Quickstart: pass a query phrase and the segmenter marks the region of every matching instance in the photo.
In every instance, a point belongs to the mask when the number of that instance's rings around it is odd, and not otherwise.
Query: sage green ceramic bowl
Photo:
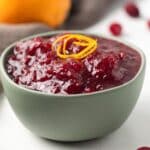
[[[143,52],[139,49],[132,45],[125,42],[124,43],[137,50],[141,56],[142,62],[139,70],[137,74],[133,79],[126,83],[120,86],[113,88],[101,91],[88,94],[67,95],[63,95],[47,94],[40,92],[24,88],[18,85],[11,80],[7,74],[5,66],[7,55],[11,53],[15,43],[5,49],[1,56],[0,66],[1,72],[1,79],[4,89],[4,91],[14,111],[21,122],[32,132],[38,136],[60,141],[81,141],[104,136],[110,133],[121,126],[128,117],[133,109],[136,103],[140,93],[142,87],[145,70],[145,58]],[[63,32],[61,31],[57,32],[51,32],[37,35],[46,37]],[[27,38],[28,39],[33,38],[34,36]],[[79,33],[86,33],[84,32],[78,32]]]

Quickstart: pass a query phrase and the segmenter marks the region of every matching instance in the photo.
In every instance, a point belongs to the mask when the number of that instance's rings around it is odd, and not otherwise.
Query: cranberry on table
[[[148,20],[147,23],[149,30],[150,28],[150,20]]]
[[[127,14],[132,17],[136,17],[135,18],[140,16],[140,12],[138,6],[133,2],[129,2],[127,3],[126,3],[124,7]]]
[[[150,147],[141,147],[136,150],[150,150]]]
[[[115,23],[111,23],[109,27],[110,32],[115,36],[120,36],[122,33],[122,25],[120,23],[114,22]]]
[[[30,89],[47,93],[72,94],[84,93],[88,93],[102,90],[117,86],[122,84],[130,80],[135,76],[139,69],[141,61],[140,55],[136,51],[129,47],[125,45],[118,42],[100,37],[95,36],[91,36],[91,38],[98,42],[95,51],[84,58],[80,59],[70,58],[63,59],[58,56],[56,51],[52,49],[52,45],[57,38],[62,35],[58,35],[48,38],[37,38],[18,43],[14,48],[12,53],[8,58],[6,67],[9,75],[12,80],[16,83],[20,85]],[[84,46],[80,45],[81,46],[75,45],[73,41],[77,41],[77,39],[71,39],[66,45],[67,49],[69,53],[77,53],[81,51]]]

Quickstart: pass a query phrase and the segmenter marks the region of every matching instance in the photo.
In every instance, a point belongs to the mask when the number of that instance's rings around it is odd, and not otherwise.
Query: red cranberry
[[[61,91],[60,88],[61,87],[57,87],[57,86],[53,88],[53,92],[56,94],[60,92]]]
[[[78,72],[82,71],[83,68],[82,63],[76,60],[69,60],[68,67],[71,68],[76,72]]]
[[[150,21],[149,19],[147,23],[149,28],[150,30]]]
[[[32,40],[35,42],[42,42],[42,38],[41,37],[37,37]]]
[[[30,57],[26,57],[25,59],[25,63],[27,66],[30,61],[32,59]]]
[[[32,48],[34,49],[28,49],[27,54],[33,56],[35,54],[36,50],[37,49]]]
[[[121,24],[117,23],[112,23],[109,28],[110,32],[115,36],[120,36],[122,31],[122,27]]]
[[[51,43],[43,42],[41,48],[41,52],[46,53],[46,52],[51,50],[52,46]]]
[[[67,89],[66,87],[66,92],[72,94],[78,93],[83,90],[82,84],[83,83],[74,79],[70,79],[72,80],[69,80],[68,84],[69,82],[69,85]]]
[[[113,69],[116,59],[113,55],[111,56],[111,55],[105,58],[101,61],[100,65],[102,69],[105,73],[108,72],[108,73],[111,72],[112,68]]]
[[[32,77],[32,81],[36,81],[37,75],[36,71],[33,71]]]
[[[138,148],[137,150],[150,150],[150,147],[140,147],[142,148]]]
[[[129,16],[130,15],[132,17],[139,17],[140,15],[139,9],[138,8],[136,4],[132,2],[128,2],[125,6],[125,10]]]

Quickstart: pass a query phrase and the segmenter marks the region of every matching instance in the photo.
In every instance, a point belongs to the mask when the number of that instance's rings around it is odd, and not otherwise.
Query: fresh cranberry
[[[109,28],[110,32],[115,36],[120,36],[122,32],[122,27],[120,23],[112,23]]]
[[[139,9],[136,4],[132,2],[128,2],[125,6],[125,10],[129,16],[130,15],[132,17],[139,17],[140,15]]]
[[[150,20],[149,19],[147,23],[149,30],[150,28]]]
[[[31,60],[31,58],[30,57],[26,57],[24,60],[24,62],[27,66]]]
[[[137,150],[150,150],[150,147],[140,147],[142,148],[138,148]]]
[[[118,58],[114,58],[116,57],[112,55],[112,57],[110,54],[109,56],[103,59],[100,64],[100,68],[102,69],[104,73],[110,73],[114,66],[115,62],[117,59]]]
[[[72,59],[71,58],[68,62],[68,67],[73,69],[75,72],[79,72],[82,71],[83,67],[82,63],[80,61]]]
[[[79,80],[80,81],[73,79],[69,80],[68,84],[69,83],[67,88],[64,90],[68,93],[73,94],[79,93],[83,90],[83,86],[81,81]]]

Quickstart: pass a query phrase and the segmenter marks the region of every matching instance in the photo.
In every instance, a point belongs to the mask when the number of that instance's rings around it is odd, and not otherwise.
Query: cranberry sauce
[[[55,50],[52,50],[52,44],[56,39],[59,35],[55,37],[45,38],[37,38],[17,43],[13,50],[13,53],[8,56],[6,67],[8,73],[11,79],[16,83],[27,88],[43,92],[50,93],[68,94],[87,93],[98,91],[118,86],[129,81],[135,76],[138,71],[140,67],[141,62],[141,58],[138,52],[127,46],[118,42],[111,40],[99,37],[91,36],[92,38],[97,39],[97,48],[93,53],[82,59],[75,59],[71,58],[63,59],[58,56]],[[67,51],[74,53],[81,51],[82,46],[75,45],[71,42],[74,40],[70,40],[67,44]]]

